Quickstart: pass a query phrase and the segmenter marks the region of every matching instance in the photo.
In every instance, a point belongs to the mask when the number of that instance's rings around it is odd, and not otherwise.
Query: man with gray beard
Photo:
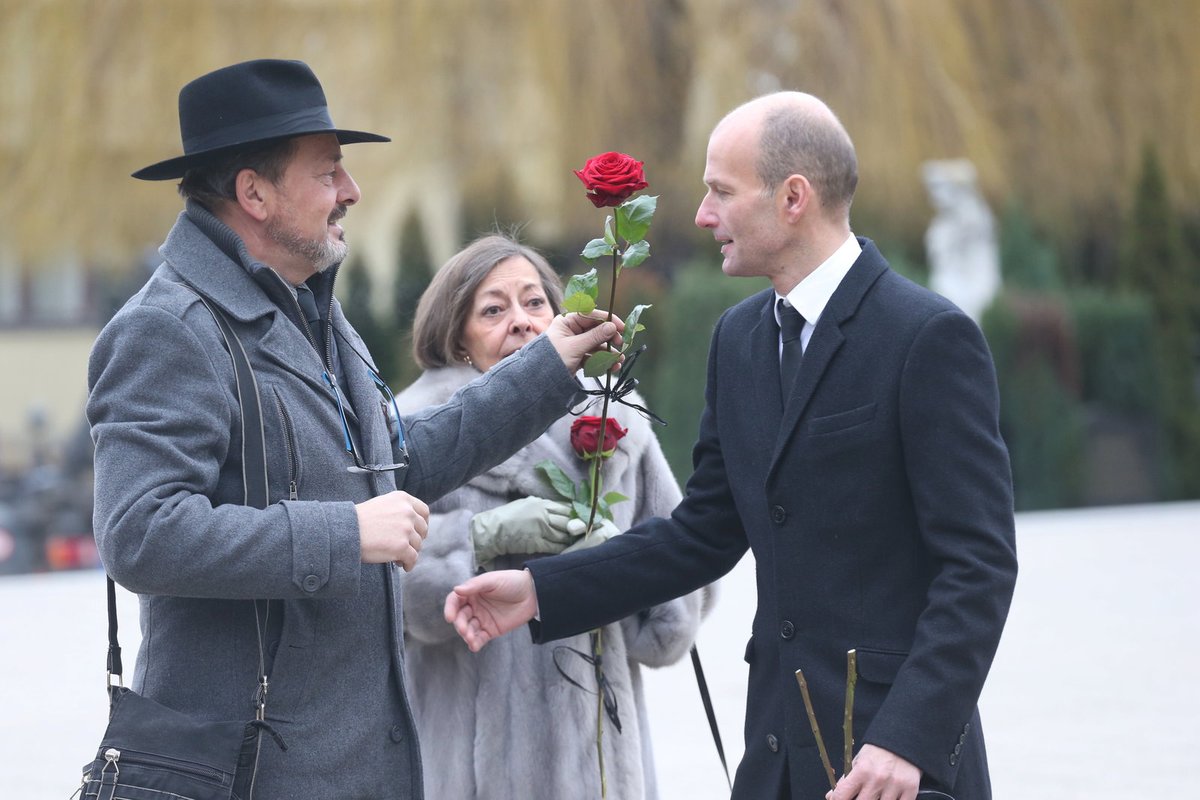
[[[348,248],[341,222],[361,194],[342,161],[342,144],[389,141],[380,135],[334,127],[317,77],[301,61],[259,60],[229,66],[191,81],[179,94],[183,155],[144,168],[133,175],[148,180],[176,179],[187,204],[160,250],[162,265],[101,333],[90,356],[88,413],[95,445],[95,535],[109,576],[140,596],[142,639],[132,687],[163,705],[203,719],[250,719],[255,712],[261,641],[270,682],[264,717],[288,748],[261,747],[254,798],[421,798],[421,760],[404,682],[401,622],[403,574],[414,566],[427,530],[428,502],[499,463],[544,431],[573,401],[579,388],[573,376],[588,353],[617,338],[618,325],[578,314],[556,318],[547,331],[438,407],[401,418],[364,342],[343,315],[332,286]],[[218,324],[205,303],[226,315],[254,370],[262,416],[269,498],[265,509],[244,505],[242,422],[238,380]]]

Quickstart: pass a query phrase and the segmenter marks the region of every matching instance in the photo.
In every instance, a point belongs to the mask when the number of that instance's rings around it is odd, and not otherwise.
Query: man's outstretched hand
[[[444,608],[444,618],[453,626],[472,652],[477,652],[490,641],[526,623],[534,617],[537,611],[536,595],[532,575],[526,570],[504,570],[485,573],[456,586],[447,597]]]

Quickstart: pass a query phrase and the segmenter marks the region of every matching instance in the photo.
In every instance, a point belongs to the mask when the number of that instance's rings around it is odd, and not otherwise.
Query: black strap
[[[123,674],[121,651],[118,640],[118,630],[116,608],[115,586],[112,578],[107,576],[107,595],[108,635],[109,645],[107,657],[107,670],[110,688],[112,678],[115,674],[120,682]]]
[[[264,425],[260,397],[255,377],[244,349],[226,316],[203,296],[196,293],[217,323],[234,364],[238,398],[241,409],[244,504],[264,510],[267,506],[269,496]],[[107,577],[108,649],[106,664],[110,689],[114,676],[122,682],[123,668],[118,637],[115,585],[111,577]],[[259,632],[260,711],[265,701],[265,669],[261,626]],[[251,475],[262,475],[262,481],[250,480]],[[256,626],[259,622],[257,600],[255,606]]]
[[[725,755],[710,695],[704,675],[697,647],[693,644],[690,651],[692,662],[696,677],[699,690],[715,745],[731,792],[732,786]]]
[[[244,505],[262,509],[267,508],[269,495],[264,424],[260,398],[256,380],[245,350],[224,313],[203,296],[198,294],[201,300],[217,322],[234,363],[237,392],[241,408]],[[253,476],[262,475],[261,484],[249,478]]]

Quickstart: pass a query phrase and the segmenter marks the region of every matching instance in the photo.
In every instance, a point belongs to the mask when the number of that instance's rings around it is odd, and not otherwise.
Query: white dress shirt
[[[847,240],[827,259],[807,276],[784,297],[776,293],[776,300],[783,299],[800,313],[806,321],[801,334],[802,351],[806,351],[815,326],[833,294],[863,250],[852,233]],[[777,304],[775,313],[777,325],[780,321]],[[782,339],[778,345],[782,355]]]

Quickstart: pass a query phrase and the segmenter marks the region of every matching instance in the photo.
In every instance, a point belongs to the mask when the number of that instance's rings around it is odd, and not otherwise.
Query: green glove
[[[566,532],[570,508],[565,504],[537,497],[526,497],[475,515],[469,525],[477,565],[484,565],[503,554],[559,553],[569,545],[572,537]]]
[[[571,552],[584,549],[598,545],[621,533],[620,529],[610,520],[597,516],[593,523],[592,530],[587,535],[583,536],[566,548],[563,552]],[[583,520],[575,519],[570,519],[567,524],[567,529],[574,536],[580,536],[586,528],[586,524]]]

